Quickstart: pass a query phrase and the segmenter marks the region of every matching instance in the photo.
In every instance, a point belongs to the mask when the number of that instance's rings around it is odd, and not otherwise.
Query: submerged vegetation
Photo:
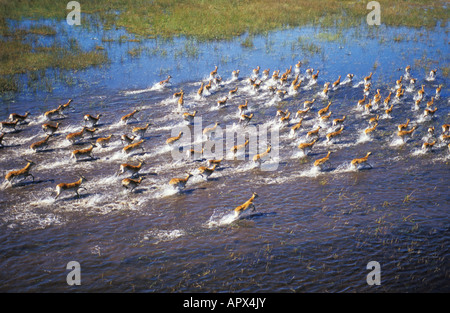
[[[146,1],[142,0],[93,0],[80,3],[82,16],[80,27],[93,28],[100,26],[104,29],[123,28],[129,33],[144,38],[184,36],[191,40],[217,40],[230,39],[245,34],[249,36],[240,44],[245,48],[253,48],[252,36],[279,29],[308,25],[338,28],[337,32],[326,32],[317,36],[318,41],[334,41],[343,39],[341,28],[359,26],[364,22],[369,11],[366,7],[367,1],[355,1],[321,0],[317,1],[295,0],[274,1],[264,0],[245,1],[241,0],[220,1],[186,0],[179,1],[163,0]],[[8,20],[34,19],[49,19],[64,20],[69,12],[66,1],[55,2],[50,0],[10,1],[0,0],[0,92],[5,91],[17,90],[17,82],[16,75],[48,68],[55,68],[71,70],[80,69],[105,63],[107,59],[106,49],[81,50],[77,46],[65,47],[55,40],[49,47],[36,44],[38,37],[57,38],[57,30],[49,26],[36,24],[26,29],[9,29]],[[449,14],[449,9],[444,0],[430,0],[426,1],[410,0],[379,0],[381,8],[381,24],[389,26],[424,27],[429,28],[437,26],[446,27]],[[298,45],[313,54],[320,52],[320,48],[313,42],[299,40]],[[198,49],[189,43],[185,52],[189,55],[198,56]],[[133,57],[139,56],[143,49],[133,48],[128,54]],[[120,37],[118,42],[133,41],[140,43],[141,39],[124,39]],[[116,41],[115,39],[103,37],[102,42]]]

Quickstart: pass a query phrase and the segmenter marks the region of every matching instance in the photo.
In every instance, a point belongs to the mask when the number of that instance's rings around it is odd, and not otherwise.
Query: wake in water
[[[134,95],[148,92],[153,91],[162,91],[168,85],[160,84],[159,82],[157,83],[156,83],[150,87],[143,89],[136,90],[130,91],[125,91],[124,94],[126,96],[130,95]]]

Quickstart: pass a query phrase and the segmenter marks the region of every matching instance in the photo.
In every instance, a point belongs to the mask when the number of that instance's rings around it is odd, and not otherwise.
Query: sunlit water
[[[425,50],[438,67],[448,61],[438,40],[430,44],[422,39],[391,44],[381,42],[376,32],[349,30],[344,42],[315,42],[322,47],[321,55],[310,55],[293,45],[300,34],[315,34],[316,29],[306,28],[280,31],[254,38],[254,49],[245,49],[236,41],[198,44],[198,57],[176,57],[170,53],[184,46],[183,38],[158,44],[169,52],[166,56],[144,54],[139,58],[123,58],[132,43],[116,44],[111,65],[77,74],[80,84],[72,87],[57,86],[52,94],[25,92],[12,99],[3,99],[2,121],[12,112],[31,111],[31,118],[15,132],[5,135],[0,153],[0,163],[3,173],[23,167],[28,158],[37,163],[32,172],[36,180],[29,179],[12,188],[6,181],[0,187],[1,291],[67,291],[66,264],[73,260],[80,262],[82,273],[80,290],[99,292],[155,291],[160,292],[293,292],[370,292],[375,291],[404,292],[449,291],[448,246],[449,232],[449,144],[439,140],[429,153],[421,149],[428,127],[435,126],[437,139],[441,134],[441,125],[449,122],[447,80],[439,70],[435,80],[428,78],[428,70],[414,66],[414,60],[421,58]],[[198,174],[197,168],[206,164],[206,160],[173,159],[173,149],[164,143],[176,128],[188,125],[180,114],[195,111],[202,116],[202,128],[216,124],[241,132],[252,126],[264,125],[279,130],[279,155],[268,162],[267,170],[252,162],[249,150],[232,160],[224,146],[222,165],[207,179]],[[373,71],[370,99],[379,88],[384,99],[408,65],[412,65],[412,76],[418,78],[417,86],[395,102],[391,116],[384,116],[383,104],[369,114],[357,108],[357,101],[363,98],[363,78]],[[284,87],[262,78],[261,90],[256,91],[247,83],[255,67],[283,72],[299,60],[305,62],[298,73],[304,80],[299,92],[288,92],[282,100],[269,92],[267,86],[274,85],[287,90],[296,73],[292,73]],[[59,129],[44,152],[35,153],[28,148],[31,143],[44,138],[41,128],[43,112],[69,100],[74,99]],[[80,130],[86,113],[102,115],[94,138],[85,137],[79,145],[72,145],[64,139],[68,133]],[[128,156],[123,153],[120,136],[148,122],[152,124],[144,135],[144,148]],[[146,162],[139,174],[145,179],[132,193],[122,187],[121,180],[129,175],[118,173],[120,164],[127,162],[137,164],[140,160]],[[111,134],[114,138],[104,147],[94,148],[94,159],[76,162],[69,157],[72,150],[87,147],[92,140]],[[71,191],[54,200],[56,184],[77,181],[80,174],[87,178],[79,198]],[[380,262],[382,271],[381,286],[368,286],[366,265],[371,261]],[[215,64],[223,81],[199,98],[196,93],[202,81],[207,83]],[[297,134],[289,129],[300,120],[294,117],[305,101],[317,98]],[[296,147],[307,140],[306,133],[320,125],[319,139],[307,155]],[[432,118],[423,117],[424,108],[440,83],[444,85],[440,98],[435,100],[436,112]],[[236,216],[232,210],[250,198],[253,191],[260,195],[255,201],[256,210]],[[238,106],[246,101],[254,116],[247,128],[239,124]],[[335,129],[331,121],[346,115],[344,132],[329,143],[324,136]],[[411,138],[403,140],[397,136],[397,126],[409,118],[416,129]],[[168,185],[171,178],[185,177],[187,172],[195,173],[183,190]],[[364,134],[370,118],[380,114],[379,126],[371,136]],[[288,125],[279,124],[276,113],[279,109],[291,111],[292,117]],[[329,91],[326,97],[321,94],[324,83],[334,81],[342,74],[341,85]],[[414,108],[414,98],[423,83],[427,93],[418,110]],[[120,117],[138,108],[137,120],[127,125],[120,123]],[[185,105],[180,112],[172,95],[181,89],[185,92]],[[364,157],[370,150],[369,164],[356,169],[350,163],[352,159]],[[319,121],[316,113],[330,102],[330,121]],[[86,45],[98,43],[90,32],[79,30],[80,39]],[[312,165],[324,156],[332,150],[327,168],[320,170]],[[193,144],[200,147],[207,142],[205,136],[194,134],[195,124],[187,126],[193,131]],[[311,83],[305,72],[307,68],[321,69],[317,82]],[[216,103],[236,87],[238,91],[220,109]],[[437,38],[448,35],[438,28],[427,35]],[[399,31],[416,32],[406,29],[388,31],[388,42]],[[168,75],[174,77],[167,86],[158,85]],[[240,68],[239,79],[233,79],[230,72]],[[356,74],[352,81],[344,80],[348,73]],[[155,41],[141,43],[151,47]]]

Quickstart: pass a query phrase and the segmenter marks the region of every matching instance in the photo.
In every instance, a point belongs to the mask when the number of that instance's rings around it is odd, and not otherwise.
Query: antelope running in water
[[[121,122],[126,124],[132,119],[133,119],[137,120],[135,116],[136,113],[140,111],[137,110],[136,110],[132,111],[132,112],[121,117]]]
[[[298,149],[302,150],[302,151],[304,155],[308,155],[311,150],[313,146],[318,140],[319,139],[316,139],[311,142],[305,143],[301,143],[298,145]]]
[[[93,159],[94,158],[92,154],[93,149],[95,146],[95,144],[90,144],[92,145],[88,148],[75,150],[71,152],[71,158],[74,158],[77,162],[80,158],[84,158],[88,157],[91,159]]]
[[[123,173],[129,172],[131,173],[131,177],[133,177],[138,174],[142,167],[145,163],[143,160],[139,160],[138,158],[139,164],[137,165],[133,165],[128,163],[124,163],[120,165],[120,169],[119,170],[120,174],[125,174]]]
[[[47,147],[49,138],[51,137],[51,135],[47,135],[44,139],[33,143],[30,145],[30,149],[31,149],[36,152],[40,150],[42,150]]]
[[[9,130],[16,131],[16,127],[17,127],[19,121],[17,120],[13,120],[15,121],[2,121],[1,124],[1,129],[4,130],[8,129]]]
[[[259,195],[254,192],[253,191],[251,198],[241,205],[240,205],[234,209],[235,216],[236,218],[240,216],[243,212],[247,211],[250,207],[254,210],[252,211],[256,210],[255,206],[253,202],[258,196]]]
[[[100,147],[104,148],[110,141],[113,135],[112,134],[106,137],[101,137],[96,140],[96,144],[99,148]]]
[[[213,174],[216,169],[216,168],[218,165],[219,164],[214,164],[212,168],[207,168],[209,167],[203,166],[199,167],[198,170],[200,174],[201,175],[205,178],[207,179],[209,176]]]
[[[85,122],[85,126],[87,123],[89,127],[93,127],[96,126],[99,120],[102,115],[103,114],[98,114],[97,116],[93,116],[89,114],[87,114],[83,117]]]
[[[264,161],[265,161],[265,159],[269,154],[271,150],[271,145],[269,145],[267,149],[263,152],[259,154],[254,155],[253,158],[253,162],[256,163],[260,163]]]
[[[351,162],[351,165],[356,168],[360,167],[361,166],[369,165],[371,169],[372,166],[371,165],[367,163],[368,159],[368,158],[371,154],[371,152],[368,152],[365,157],[353,159]]]
[[[149,128],[150,124],[148,122],[145,127],[135,127],[132,129],[132,133],[138,137],[139,138],[143,137],[148,128]]]
[[[344,128],[344,126],[340,126],[342,127],[338,130],[327,134],[326,137],[328,142],[332,141],[334,138],[341,134]]]
[[[128,155],[129,154],[133,151],[140,149],[144,152],[145,151],[142,145],[144,143],[144,139],[141,140],[135,143],[130,144],[126,146],[122,149],[122,152]]]
[[[55,125],[48,123],[43,124],[42,127],[43,131],[48,135],[53,135],[58,129],[60,125],[59,121],[56,125]]]
[[[321,170],[323,170],[329,163],[329,159],[331,152],[332,151],[328,151],[327,155],[324,157],[315,161],[314,163],[314,167],[319,168]]]
[[[13,182],[17,179],[21,179],[21,181],[24,180],[30,176],[32,177],[34,183],[34,176],[30,173],[30,169],[36,164],[32,161],[28,160],[26,160],[27,162],[26,166],[22,169],[16,170],[11,171],[6,174],[5,179],[7,181],[13,186]]]
[[[169,185],[174,187],[177,188],[181,189],[185,187],[190,177],[192,177],[192,174],[188,173],[186,177],[184,178],[173,178],[169,181]]]
[[[178,135],[178,136],[171,137],[166,140],[166,144],[171,145],[172,145],[180,139],[183,134],[184,133],[180,131]]]
[[[129,178],[124,178],[122,181],[122,186],[127,189],[129,189],[131,188],[130,192],[133,192],[135,188],[139,186],[144,178],[142,176],[137,179]]]
[[[413,132],[415,131],[416,127],[415,125],[411,130],[407,131],[406,130],[398,131],[397,134],[401,139],[402,137],[403,142],[406,142],[407,139],[411,137]]]
[[[78,190],[81,188],[85,190],[88,190],[84,187],[80,185],[86,181],[88,181],[84,176],[80,175],[80,179],[78,181],[71,183],[61,183],[56,186],[56,193],[55,199],[56,199],[60,196],[62,192],[73,190],[76,194],[79,199],[80,197]]]
[[[85,125],[80,132],[69,133],[66,137],[67,140],[72,144],[73,144],[77,142],[82,139],[85,131],[87,127]]]
[[[24,122],[27,117],[29,116],[29,112],[27,112],[23,115],[21,115],[17,113],[11,113],[9,116],[9,120],[12,121],[18,120],[20,122]]]

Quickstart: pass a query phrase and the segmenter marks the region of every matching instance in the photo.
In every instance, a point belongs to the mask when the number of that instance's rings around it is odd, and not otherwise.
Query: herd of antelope
[[[305,141],[298,144],[297,149],[308,155],[316,143],[322,140],[330,144],[346,131],[347,114],[331,119],[334,104],[332,100],[323,107],[315,108],[317,98],[321,96],[325,99],[343,83],[340,75],[333,83],[327,82],[316,97],[305,100],[296,112],[278,109],[275,117],[283,128],[290,129],[290,135],[296,135],[302,130],[306,131]],[[395,83],[395,88],[388,90],[386,98],[382,99],[381,90],[377,89],[374,95],[370,96],[373,72],[362,79],[363,91],[355,104],[355,109],[363,111],[368,118],[368,126],[364,131],[365,136],[371,136],[381,122],[380,114],[390,117],[396,109],[405,111],[398,103],[405,95],[405,88],[411,88],[417,83],[417,79],[411,77],[411,67],[407,66],[402,76]],[[267,90],[280,100],[291,94],[300,92],[300,86],[317,84],[320,71],[308,68],[302,76],[300,70],[302,63],[298,61],[293,71],[292,66],[283,73],[276,69],[270,76],[270,69],[264,70],[261,76],[259,66],[253,70],[251,76],[241,81],[256,93],[266,86]],[[56,108],[42,114],[46,120],[42,127],[45,137],[31,144],[30,148],[35,153],[45,150],[52,142],[53,136],[60,131],[62,122],[55,122],[55,119],[64,119],[66,110],[71,106],[72,98]],[[153,127],[150,122],[142,126],[133,128],[131,135],[123,133],[120,137],[123,146],[122,151],[126,158],[138,150],[145,153],[144,145],[146,141],[143,135]],[[100,127],[99,122],[103,114],[94,115],[86,114],[83,117],[84,123],[79,131],[66,134],[65,139],[72,145],[76,145],[86,136],[92,139]],[[143,159],[138,159],[138,163],[121,163],[116,175],[130,174],[131,176],[121,180],[122,186],[133,192],[145,178],[138,173],[146,163]],[[431,119],[438,109],[434,102],[440,98],[442,85],[438,86],[429,101],[425,100],[425,85],[423,84],[414,96],[414,106],[417,111],[423,109],[423,117]],[[70,155],[75,161],[84,160],[95,160],[94,151],[105,147],[115,136],[110,134],[91,141],[90,145],[82,149],[73,149]],[[8,149],[2,142],[8,137],[8,132],[18,132],[17,127],[25,124],[30,117],[30,112],[23,114],[12,113],[7,121],[1,122],[0,147]],[[443,124],[440,136],[436,138],[434,126],[428,128],[429,135],[422,145],[424,151],[431,151],[438,141],[445,142],[450,152],[450,124]],[[28,159],[24,159],[25,165],[22,169],[8,171],[4,179],[14,187],[16,182],[30,178],[34,181],[32,170],[35,163]],[[172,94],[184,121],[191,122],[200,111],[186,112],[185,93],[183,89]],[[215,86],[222,86],[217,66],[210,73],[208,82],[202,82],[197,92],[198,97],[205,98],[208,91]],[[56,185],[55,200],[63,191],[72,191],[79,197],[78,190],[85,188],[81,185],[88,179],[78,173],[79,179],[74,182],[63,182]],[[236,106],[239,117],[239,123],[244,127],[250,123],[258,112],[254,110],[250,113],[248,100]],[[197,172],[207,180],[221,165],[224,159],[207,159],[206,164],[197,168]],[[419,125],[410,126],[411,119],[407,119],[404,124],[400,124],[395,131],[397,136],[406,142],[412,135]],[[372,168],[368,161],[372,151],[368,151],[363,155],[357,156],[349,162],[355,169]],[[170,179],[168,185],[182,190],[194,174],[188,171],[184,176]],[[253,192],[249,200],[235,208],[236,217],[250,208],[255,209],[254,200],[258,195]],[[325,156],[313,162],[313,166],[321,171],[326,169],[332,156],[332,151],[327,151]],[[227,95],[215,101],[218,107],[227,106],[231,98],[240,92],[238,86],[228,91]],[[272,148],[269,144],[266,150],[253,156],[252,160],[256,165],[266,161]],[[137,120],[136,116],[140,111],[135,109],[120,118],[120,122],[125,125]],[[181,131],[177,136],[167,138],[164,143],[175,148],[183,134]],[[205,128],[203,134],[208,140],[220,123],[216,122],[213,127]],[[302,122],[308,118],[317,120],[312,129],[307,129]],[[232,148],[232,153],[247,149],[248,141]],[[171,77],[159,82],[161,87],[169,86]],[[190,155],[202,155],[203,151],[196,151],[192,149],[186,152]],[[239,69],[232,73],[232,80],[239,80]],[[346,74],[346,82],[352,82],[354,74]],[[436,77],[436,70],[432,70],[428,75],[432,78]],[[320,126],[331,120],[331,128]],[[272,81],[270,85],[263,85],[268,81]]]

